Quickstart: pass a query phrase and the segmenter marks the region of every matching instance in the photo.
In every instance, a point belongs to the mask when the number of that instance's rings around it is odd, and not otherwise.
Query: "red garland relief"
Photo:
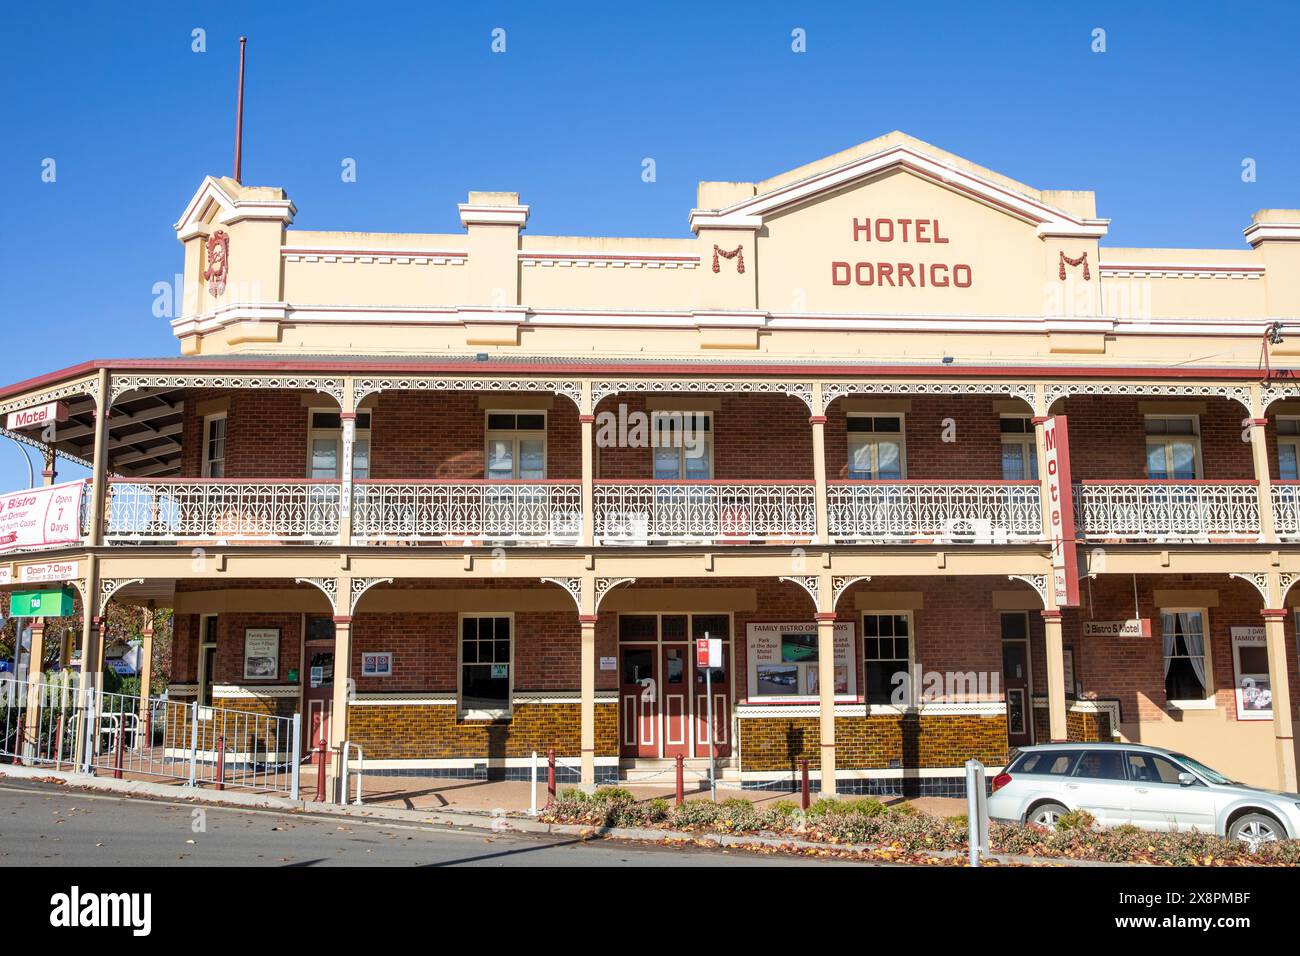
[[[207,266],[203,275],[204,279],[209,281],[209,295],[219,296],[224,293],[228,274],[228,260],[229,238],[226,232],[219,230],[208,238],[206,245]]]
[[[737,272],[744,275],[745,269],[743,255],[743,244],[731,250],[724,250],[714,243],[713,248],[712,270],[715,274],[720,272],[719,256],[729,259],[737,259]]]
[[[1090,282],[1090,272],[1088,262],[1088,254],[1086,251],[1076,258],[1071,258],[1065,255],[1064,251],[1060,251],[1059,268],[1059,279],[1064,282],[1067,277],[1066,266],[1077,267],[1082,265],[1083,269],[1083,279]]]

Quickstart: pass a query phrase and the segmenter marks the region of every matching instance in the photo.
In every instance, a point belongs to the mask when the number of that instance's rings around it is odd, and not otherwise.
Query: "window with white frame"
[[[1204,703],[1212,692],[1212,678],[1208,640],[1206,632],[1206,612],[1200,609],[1166,609],[1161,612],[1162,632],[1162,652],[1166,698],[1171,704]]]
[[[319,480],[339,479],[341,475],[340,466],[342,459],[342,415],[336,411],[313,409],[309,412],[308,455],[308,477]],[[370,444],[371,412],[357,412],[354,425],[353,460],[353,480],[366,480],[370,473]]]
[[[542,411],[488,411],[486,418],[485,478],[495,480],[543,480],[546,476],[546,413]]]
[[[1278,450],[1278,478],[1282,480],[1300,480],[1300,416],[1277,416],[1275,422]]]
[[[850,414],[847,419],[848,463],[848,478],[861,480],[888,480],[906,478],[905,436],[903,415]]]
[[[1201,478],[1201,448],[1198,415],[1145,415],[1147,466],[1147,478],[1160,480],[1167,479],[1193,480]]]
[[[463,716],[487,718],[510,713],[512,684],[512,617],[508,615],[465,615],[461,617],[460,654],[460,690],[459,710]]]
[[[865,685],[864,694],[867,704],[885,704],[898,703],[892,697],[898,685],[894,675],[901,673],[910,675],[912,662],[911,621],[907,612],[870,612],[863,615]],[[919,688],[912,688],[912,700],[903,701],[909,705],[913,703]]]
[[[654,479],[670,481],[705,481],[713,478],[712,412],[699,411],[654,411],[651,416]]]
[[[1030,416],[1004,415],[1000,418],[1002,478],[1008,481],[1037,480],[1039,476],[1036,439],[1034,425]]]
[[[227,417],[226,412],[207,416],[203,419],[202,478],[225,478],[226,440]]]

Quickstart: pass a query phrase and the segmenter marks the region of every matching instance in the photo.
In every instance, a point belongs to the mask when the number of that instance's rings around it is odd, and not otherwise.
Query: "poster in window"
[[[247,680],[274,680],[278,675],[280,640],[280,628],[245,628],[244,669],[243,677]]]
[[[817,625],[811,622],[801,623],[751,623],[747,627],[748,688],[750,698],[788,699],[814,696],[818,693],[819,661]],[[845,622],[834,624],[834,652],[835,694],[845,696],[856,695],[856,683],[853,623]]]
[[[1076,696],[1076,690],[1074,652],[1073,647],[1065,647],[1063,650],[1063,659],[1064,681],[1065,693],[1067,697],[1072,697]]]
[[[1265,628],[1261,626],[1231,627],[1231,633],[1234,667],[1237,720],[1272,720],[1273,712]]]

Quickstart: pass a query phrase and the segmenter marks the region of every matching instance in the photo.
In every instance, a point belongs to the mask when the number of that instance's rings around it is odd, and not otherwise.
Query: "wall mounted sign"
[[[393,652],[365,652],[362,656],[362,677],[386,677],[392,675]]]
[[[41,426],[51,422],[66,422],[69,416],[68,406],[62,402],[51,402],[42,405],[11,412],[6,416],[6,427],[11,430],[29,428]]]
[[[81,543],[81,516],[84,480],[69,482],[0,496],[0,553],[21,548],[46,547]]]
[[[280,628],[245,628],[244,664],[243,677],[247,680],[274,680],[278,675],[278,667],[280,643]]]
[[[52,617],[71,616],[74,612],[74,591],[70,588],[47,590],[20,590],[12,592],[10,596],[10,617]]]
[[[599,669],[602,671],[613,671],[617,669],[616,658],[612,656],[608,657],[603,656],[599,658]]]
[[[1071,607],[1079,605],[1078,566],[1078,551],[1074,533],[1073,500],[1068,447],[1068,428],[1066,416],[1049,416],[1044,424],[1045,460],[1046,481],[1048,494],[1048,526],[1053,565],[1053,587],[1056,607]]]
[[[819,664],[818,629],[815,623],[750,623],[746,631],[746,646],[748,669],[748,695],[750,699],[782,699],[808,697],[819,693]],[[834,624],[834,654],[835,694],[852,697],[857,695],[857,674],[854,624],[847,622]]]
[[[1088,621],[1083,623],[1083,632],[1085,637],[1151,637],[1151,622],[1149,618],[1135,618],[1119,621]]]
[[[1233,655],[1237,720],[1273,720],[1273,709],[1267,648],[1266,629],[1262,626],[1230,627]]]
[[[973,271],[969,264],[917,260],[892,257],[888,259],[849,261],[832,261],[831,266],[832,285],[840,286],[848,285],[909,288],[970,288],[973,283]],[[852,241],[885,247],[878,250],[882,255],[895,248],[894,244],[905,245],[907,249],[898,251],[909,255],[921,255],[931,246],[948,244],[949,240],[937,218],[869,218],[853,218],[852,223]]]

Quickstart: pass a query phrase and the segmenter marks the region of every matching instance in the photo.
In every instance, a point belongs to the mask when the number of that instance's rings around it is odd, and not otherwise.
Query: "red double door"
[[[730,756],[730,647],[724,642],[723,667],[712,669],[711,684],[707,682],[705,669],[696,666],[693,643],[625,644],[620,646],[620,754],[626,757],[707,757],[709,753],[708,690],[713,698],[713,738],[716,757]]]

